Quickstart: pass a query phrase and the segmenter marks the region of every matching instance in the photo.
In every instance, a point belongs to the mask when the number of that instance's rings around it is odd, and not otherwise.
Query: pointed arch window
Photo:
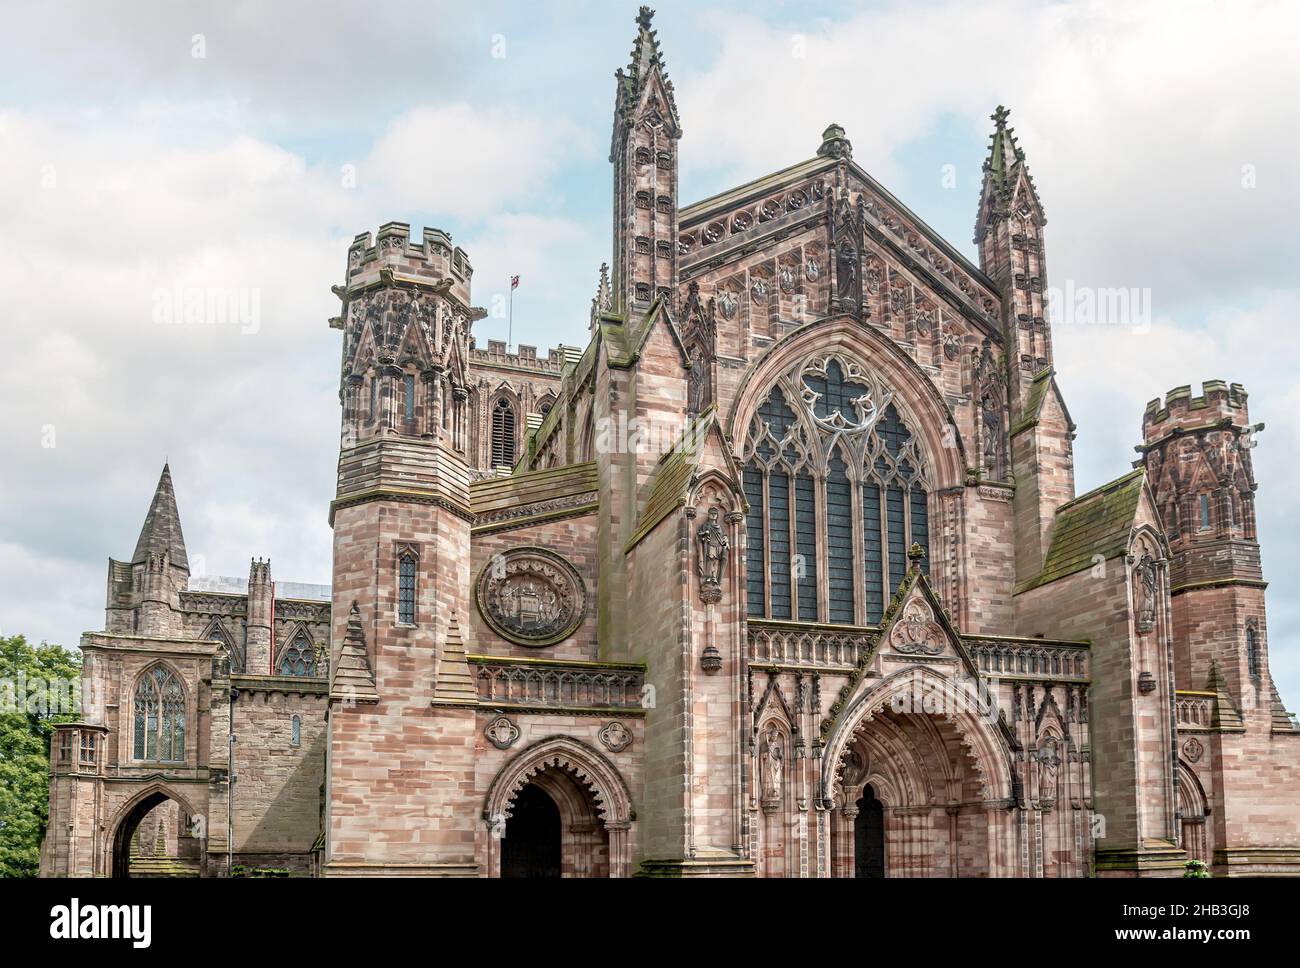
[[[407,373],[404,377],[404,414],[408,427],[414,423],[415,419],[416,389],[415,375]]]
[[[178,678],[165,666],[155,665],[141,676],[137,683],[134,699],[134,734],[133,757],[137,760],[169,762],[183,762],[185,758],[185,694]]]
[[[516,432],[517,418],[514,406],[509,399],[503,396],[497,399],[493,407],[491,417],[491,462],[493,467],[513,467],[516,459]]]
[[[1251,678],[1256,679],[1261,677],[1260,660],[1260,654],[1257,628],[1253,622],[1246,628],[1246,649],[1248,672]]]
[[[299,715],[293,715],[291,721],[291,746],[296,747],[301,746],[301,719]]]
[[[779,377],[751,419],[745,445],[742,481],[749,508],[746,523],[746,610],[750,618],[875,625],[906,574],[910,544],[929,549],[929,491],[926,456],[886,385],[855,361],[835,353],[813,357]]]
[[[279,675],[289,677],[312,677],[316,675],[316,650],[305,630],[299,630],[290,643],[281,653],[278,669]]]
[[[406,547],[400,553],[398,559],[398,597],[397,618],[398,624],[415,625],[417,616],[416,605],[418,559],[413,549]]]

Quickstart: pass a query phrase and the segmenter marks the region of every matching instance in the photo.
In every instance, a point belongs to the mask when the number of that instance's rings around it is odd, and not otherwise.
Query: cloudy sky
[[[475,303],[490,306],[516,272],[515,339],[544,346],[584,343],[589,300],[609,243],[609,134],[614,70],[628,61],[635,5],[603,2],[142,2],[29,4],[7,14],[0,51],[0,284],[9,312],[0,364],[0,631],[74,645],[81,631],[102,627],[106,558],[129,556],[163,461],[170,459],[193,567],[214,574],[246,575],[249,556],[270,555],[277,579],[327,583],[331,540],[326,518],[337,452],[338,333],[327,329],[351,236],[394,219],[447,229],[475,264]],[[1292,708],[1300,707],[1300,522],[1292,485],[1300,468],[1298,365],[1300,153],[1300,15],[1285,3],[781,3],[661,2],[656,19],[681,112],[683,204],[813,155],[827,122],[845,126],[858,161],[968,255],[991,109],[1006,103],[1048,212],[1048,272],[1052,286],[1136,288],[1151,295],[1148,326],[1055,320],[1056,367],[1075,420],[1080,493],[1128,470],[1146,401],[1177,385],[1219,378],[1247,385],[1253,418],[1268,424],[1255,452],[1274,675]],[[254,315],[226,325],[165,322],[187,293],[235,291]],[[502,317],[476,324],[478,339],[506,338]]]

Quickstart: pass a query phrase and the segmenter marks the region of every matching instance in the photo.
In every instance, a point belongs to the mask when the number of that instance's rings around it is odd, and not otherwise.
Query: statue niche
[[[697,558],[701,600],[707,604],[715,604],[721,600],[721,584],[728,556],[729,540],[719,521],[720,513],[718,506],[709,507],[707,520],[697,529]]]

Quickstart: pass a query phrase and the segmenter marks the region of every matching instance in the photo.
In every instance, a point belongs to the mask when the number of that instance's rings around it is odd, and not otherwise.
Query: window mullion
[[[855,596],[854,617],[855,624],[865,625],[867,612],[866,569],[863,510],[862,482],[859,473],[850,484],[850,512],[852,524],[852,549],[856,549],[852,557],[853,565],[853,587],[861,591]]]
[[[772,549],[770,519],[771,521],[770,469],[765,465],[762,470],[763,498],[764,515],[762,524],[764,537],[763,550],[764,592],[764,618],[772,619],[772,581],[771,558]]]

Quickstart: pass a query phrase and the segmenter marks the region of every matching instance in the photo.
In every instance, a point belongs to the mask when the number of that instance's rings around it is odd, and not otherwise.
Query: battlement
[[[1221,380],[1210,380],[1203,383],[1201,396],[1193,396],[1191,385],[1176,387],[1167,393],[1163,402],[1158,398],[1150,401],[1146,407],[1143,420],[1144,440],[1148,444],[1177,430],[1184,430],[1220,424],[1226,421],[1242,428],[1248,424],[1247,393],[1241,384],[1229,384]]]
[[[571,349],[562,344],[547,350],[546,357],[539,357],[535,345],[519,344],[515,353],[508,352],[506,341],[488,339],[486,349],[471,345],[470,354],[470,367],[504,367],[527,370],[558,376],[571,353]]]
[[[375,236],[368,232],[357,235],[348,249],[347,285],[353,286],[371,281],[384,268],[402,275],[424,278],[433,281],[450,280],[456,297],[468,304],[473,270],[466,252],[453,244],[449,234],[438,228],[424,228],[419,242],[412,240],[409,223],[393,221],[382,225]]]

